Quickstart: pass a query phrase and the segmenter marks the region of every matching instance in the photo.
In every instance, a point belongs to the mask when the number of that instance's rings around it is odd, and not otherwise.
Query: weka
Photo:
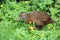
[[[39,29],[40,29],[44,26],[50,23],[52,23],[52,20],[50,16],[46,13],[44,12],[35,11],[28,13],[28,14],[24,12],[21,12],[18,17],[17,20],[18,21],[21,19],[25,21],[26,23],[33,22],[36,24],[36,28]]]

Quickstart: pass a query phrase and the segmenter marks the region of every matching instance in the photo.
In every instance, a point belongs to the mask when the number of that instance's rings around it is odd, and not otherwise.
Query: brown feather
[[[42,26],[42,27],[50,23],[52,23],[52,19],[51,18],[47,13],[36,11],[32,12],[28,13],[30,14],[24,15],[25,16],[25,20],[24,20],[26,23],[33,22],[37,25],[37,27],[38,28],[40,29],[40,27],[38,27],[38,26]],[[20,16],[17,18],[22,18]],[[23,13],[22,12],[22,14],[23,14]]]

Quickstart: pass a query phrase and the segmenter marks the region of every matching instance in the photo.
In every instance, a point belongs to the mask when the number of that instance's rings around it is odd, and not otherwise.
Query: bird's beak
[[[20,19],[21,18],[17,18],[16,21],[19,21]]]

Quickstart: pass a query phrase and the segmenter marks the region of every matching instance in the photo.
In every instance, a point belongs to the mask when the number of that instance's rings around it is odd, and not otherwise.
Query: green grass
[[[16,2],[9,2],[9,3],[7,2],[0,5],[0,40],[60,40],[60,25],[59,24],[60,24],[60,12],[59,12],[60,10],[59,10],[59,6],[53,7],[53,5],[52,5],[52,0],[51,1],[48,1],[48,0],[45,1],[44,2],[43,1],[39,1],[39,0],[34,0],[35,1],[31,0],[26,2],[24,1],[24,2],[21,1],[22,2],[16,3]],[[30,24],[26,24],[25,22],[21,21],[18,22],[16,20],[19,14],[24,11],[24,12],[30,12],[30,11],[33,11],[36,10],[36,11],[39,10],[39,11],[47,11],[47,9],[49,9],[48,13],[49,15],[53,15],[51,17],[55,22],[51,24],[49,24],[45,26],[40,31],[39,30],[34,30],[32,31],[29,29],[30,26],[35,26]],[[32,6],[29,6],[29,4],[32,4]],[[48,7],[45,6],[48,5]],[[57,3],[59,3],[59,1]],[[49,2],[51,2],[50,4]],[[58,5],[58,4],[55,4]],[[35,6],[38,5],[38,6]],[[50,13],[49,12],[50,11]],[[47,1],[48,1],[48,2]],[[42,2],[43,2],[43,3]],[[2,5],[2,6],[1,5]],[[42,5],[42,6],[41,6]]]

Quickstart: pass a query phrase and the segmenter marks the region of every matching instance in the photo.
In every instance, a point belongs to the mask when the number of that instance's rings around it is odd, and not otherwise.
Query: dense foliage
[[[19,2],[16,2],[16,0],[3,0],[0,2],[0,40],[60,40],[60,33],[59,32],[60,32],[60,0],[29,0],[29,1],[19,1]],[[47,12],[48,14],[51,15],[51,17],[54,21],[52,24],[48,24],[48,25],[46,25],[45,27],[42,28],[42,30],[39,31],[38,30],[32,30],[32,28],[31,27],[35,26],[33,24],[26,24],[25,22],[21,21],[18,22],[16,20],[19,14],[24,11],[24,12],[30,12],[30,11],[43,11],[43,12]],[[32,26],[30,27],[30,26]]]

